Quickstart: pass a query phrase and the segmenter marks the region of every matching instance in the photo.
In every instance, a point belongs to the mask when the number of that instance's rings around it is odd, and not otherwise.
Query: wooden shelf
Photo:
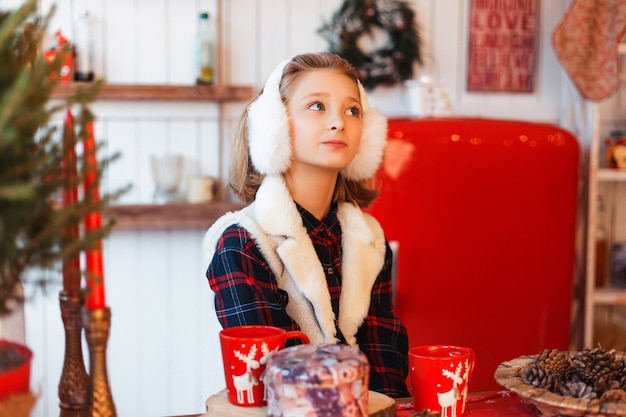
[[[110,205],[104,212],[104,219],[114,218],[116,222],[114,229],[161,229],[174,228],[178,229],[201,228],[208,228],[221,216],[227,212],[244,208],[243,204],[218,201],[201,204],[174,203],[159,205]]]
[[[178,203],[159,205],[138,204],[134,205],[111,205],[104,211],[104,219],[114,218],[116,222],[115,229],[130,229],[207,228],[226,212],[243,208],[242,204],[232,203],[221,201],[214,201],[204,204],[196,204]],[[178,101],[211,101],[216,102],[239,101],[246,101],[252,99],[256,89],[250,86],[218,85],[144,85],[104,84],[97,96],[97,100],[147,101],[151,100]],[[90,86],[90,83],[72,82],[70,83],[59,83],[51,97],[56,98],[63,98],[73,94],[77,88]]]
[[[245,101],[251,99],[255,91],[252,86],[218,85],[147,85],[104,84],[98,95],[98,100],[141,100],[204,101],[216,101],[220,102],[233,101]],[[74,92],[76,88],[89,85],[89,83],[72,82],[70,83],[59,83],[55,91],[52,95],[53,98],[61,98],[69,96]]]
[[[626,170],[611,169],[605,168],[598,170],[597,175],[598,180],[607,181],[626,181]]]
[[[602,288],[597,288],[594,292],[594,303],[597,305],[626,305],[626,289],[622,289],[609,287],[604,287]]]

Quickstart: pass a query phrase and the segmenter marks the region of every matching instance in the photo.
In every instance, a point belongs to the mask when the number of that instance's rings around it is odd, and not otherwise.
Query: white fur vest
[[[277,279],[278,286],[289,294],[289,301],[286,310],[289,315],[309,337],[313,343],[324,342],[337,342],[335,321],[349,344],[356,347],[356,333],[369,309],[372,287],[384,263],[386,244],[383,231],[378,222],[355,205],[348,203],[339,204],[337,216],[342,230],[342,283],[338,319],[334,315],[324,272],[297,208],[282,178],[269,176],[264,179],[253,203],[239,211],[227,213],[215,222],[206,233],[203,246],[205,266],[212,260],[220,235],[230,225],[237,224],[245,228],[256,241]]]

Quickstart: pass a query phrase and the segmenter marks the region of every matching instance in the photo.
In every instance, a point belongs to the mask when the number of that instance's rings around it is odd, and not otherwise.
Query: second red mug
[[[473,350],[468,347],[441,345],[416,346],[409,350],[409,358],[411,389],[414,403],[415,411],[440,412],[442,417],[460,417],[464,411],[468,388],[468,383],[475,365],[475,355]]]

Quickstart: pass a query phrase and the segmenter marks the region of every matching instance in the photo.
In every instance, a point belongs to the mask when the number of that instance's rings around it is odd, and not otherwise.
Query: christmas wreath
[[[405,2],[390,0],[345,0],[330,22],[324,24],[317,32],[329,43],[329,50],[345,58],[357,69],[359,77],[364,87],[369,90],[379,85],[392,85],[411,78],[413,74],[413,62],[421,63],[420,41],[415,21],[415,13]]]

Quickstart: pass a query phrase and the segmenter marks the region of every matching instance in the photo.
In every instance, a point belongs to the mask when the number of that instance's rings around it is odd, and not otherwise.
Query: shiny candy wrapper
[[[284,349],[274,354],[269,358],[264,379],[267,391],[267,416],[274,417],[318,416],[331,417],[345,416],[360,417],[368,417],[368,406],[369,364],[366,356],[359,350],[346,345],[332,344],[305,344]]]

